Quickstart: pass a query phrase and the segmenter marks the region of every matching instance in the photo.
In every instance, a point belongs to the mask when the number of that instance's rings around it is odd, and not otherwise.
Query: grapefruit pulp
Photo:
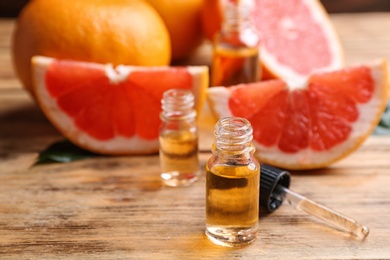
[[[295,82],[303,81],[307,76],[317,71],[333,70],[342,68],[344,63],[342,48],[338,37],[332,25],[328,15],[319,0],[288,0],[284,1],[266,0],[254,0],[254,4],[251,16],[254,25],[258,32],[261,39],[260,50],[260,57],[263,69],[263,79],[279,78]],[[212,39],[215,33],[220,30],[223,17],[223,12],[224,0],[209,0],[204,3],[201,17],[203,30],[208,38]],[[240,0],[245,5],[245,0]]]
[[[35,55],[32,60],[34,92],[40,107],[51,122],[60,132],[72,142],[80,147],[90,151],[105,154],[140,154],[158,152],[158,136],[160,123],[161,99],[164,91],[173,88],[190,89],[195,95],[195,108],[200,111],[204,100],[208,82],[208,69],[204,66],[182,67],[147,67],[125,66],[121,65],[114,68],[111,65],[67,60],[60,60]]]
[[[283,80],[272,80],[255,83],[235,85],[229,88],[221,87],[213,87],[208,90],[208,96],[210,108],[217,118],[234,116],[247,118],[251,122],[254,132],[254,143],[257,150],[256,155],[262,162],[288,169],[311,169],[324,167],[346,156],[359,147],[366,138],[373,130],[379,121],[388,100],[388,86],[387,63],[382,60],[365,65],[349,67],[344,69],[331,72],[316,73],[309,77],[304,85],[287,85]]]

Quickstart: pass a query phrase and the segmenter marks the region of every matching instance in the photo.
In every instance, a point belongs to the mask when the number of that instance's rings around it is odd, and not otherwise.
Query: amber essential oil
[[[236,244],[251,242],[256,236],[258,217],[258,205],[257,200],[252,199],[258,196],[258,180],[259,176],[258,169],[255,165],[242,166],[226,165],[224,166],[218,166],[211,169],[206,168],[207,180],[207,200],[206,204],[207,226],[207,232],[209,237],[216,240],[220,243]]]
[[[214,50],[212,65],[213,68],[211,77],[212,79],[212,86],[230,86],[242,83],[254,82],[259,81],[260,75],[259,63],[258,50],[257,48],[250,48],[236,49],[231,47],[217,46]]]
[[[195,133],[188,131],[167,131],[160,135],[159,139],[160,141],[160,151],[161,171],[162,169],[161,177],[165,183],[170,186],[179,186],[188,185],[195,181],[198,177],[199,173],[198,146],[198,138]]]
[[[236,84],[254,82],[259,81],[261,77],[261,65],[259,61],[259,37],[250,18],[250,12],[253,7],[240,1],[227,0],[224,6],[224,17],[221,30],[214,35],[213,44],[212,73],[211,76],[211,86],[224,86],[228,87]]]

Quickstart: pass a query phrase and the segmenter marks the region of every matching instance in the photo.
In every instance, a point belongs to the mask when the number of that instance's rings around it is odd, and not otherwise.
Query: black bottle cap
[[[274,194],[276,186],[279,185],[289,188],[290,184],[290,172],[276,168],[266,164],[261,164],[260,185],[260,205],[264,208],[270,213],[274,211],[282,204],[283,200],[283,196],[277,196]]]

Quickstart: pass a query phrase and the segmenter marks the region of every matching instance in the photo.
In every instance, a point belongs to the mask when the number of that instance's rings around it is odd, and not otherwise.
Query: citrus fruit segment
[[[213,87],[208,90],[208,97],[210,108],[217,118],[234,116],[247,118],[251,122],[254,132],[254,143],[257,149],[256,156],[263,162],[288,169],[311,169],[324,167],[346,156],[359,147],[368,135],[372,132],[379,121],[388,100],[388,85],[387,64],[383,59],[372,63],[359,66],[354,66],[331,72],[316,73],[309,77],[304,85],[287,85],[283,80],[273,80],[233,86],[229,88],[221,87]]]
[[[40,0],[34,0],[27,3],[18,17],[13,37],[12,52],[16,72],[26,89],[31,92],[32,88],[31,77],[31,58],[36,55],[47,56],[59,59],[68,59],[101,63],[111,63],[115,66],[122,64],[141,66],[152,66],[169,65],[171,57],[170,38],[169,33],[161,17],[151,5],[142,0],[85,0],[81,1],[75,0],[56,0],[55,5],[52,1]]]
[[[254,0],[255,4],[252,13],[252,20],[261,38],[260,51],[260,57],[263,69],[263,79],[267,79],[278,78],[294,82],[301,82],[309,75],[318,71],[341,69],[344,63],[342,47],[328,15],[319,0],[290,0],[286,1],[264,0]],[[223,12],[224,0],[207,0],[202,10],[202,23],[203,29],[209,39],[212,39],[216,31],[220,30],[223,17]],[[243,4],[247,1],[241,1]]]
[[[158,136],[160,123],[161,99],[164,91],[173,88],[189,89],[195,94],[195,107],[199,113],[203,104],[208,83],[208,69],[204,66],[182,67],[140,67],[119,65],[115,69],[111,65],[67,60],[59,60],[46,57],[36,56],[32,59],[34,91],[39,105],[52,124],[66,137],[75,144],[85,149],[102,154],[137,154],[158,152]]]

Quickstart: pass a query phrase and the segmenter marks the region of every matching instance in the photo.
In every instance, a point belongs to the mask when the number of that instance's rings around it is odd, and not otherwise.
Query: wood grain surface
[[[0,259],[386,259],[390,258],[390,136],[372,136],[352,155],[325,169],[313,171],[293,172],[291,189],[357,220],[371,229],[370,235],[363,241],[336,230],[285,204],[270,216],[261,211],[258,239],[252,244],[243,248],[231,249],[219,247],[210,243],[204,235],[205,201],[204,176],[192,186],[185,188],[170,188],[162,186],[159,177],[159,163],[157,155],[124,157],[98,157],[67,164],[52,164],[32,167],[38,153],[54,141],[62,139],[61,135],[50,125],[29,96],[22,88],[13,71],[10,53],[10,41],[14,20],[4,20],[0,21]],[[386,32],[390,25],[390,14],[384,13],[366,14],[342,14],[332,15],[332,20],[344,46],[347,65],[382,57],[390,59],[390,36]],[[209,149],[212,137],[205,126],[201,131],[201,149],[200,158],[203,166],[210,156]],[[192,64],[209,63],[209,47],[206,43],[191,60]]]

